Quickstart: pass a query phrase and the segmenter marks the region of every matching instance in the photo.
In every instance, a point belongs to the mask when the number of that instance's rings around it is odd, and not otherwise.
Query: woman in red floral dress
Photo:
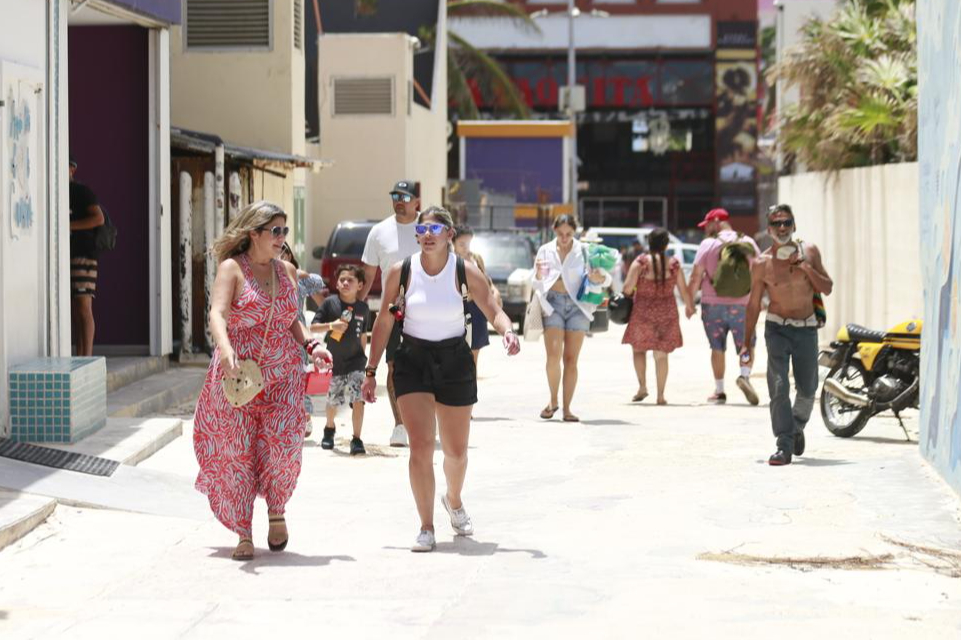
[[[209,327],[216,347],[195,412],[194,447],[200,469],[195,487],[207,496],[216,519],[241,538],[233,555],[236,560],[251,560],[254,550],[251,534],[254,498],[259,494],[267,500],[269,521],[268,546],[273,552],[285,549],[288,538],[284,512],[300,472],[303,440],[303,406],[305,379],[301,349],[306,349],[317,365],[330,360],[330,354],[314,340],[308,340],[297,317],[296,271],[291,264],[278,260],[288,231],[285,212],[275,205],[261,201],[245,207],[212,247],[219,264],[212,293]],[[264,387],[260,394],[246,405],[236,408],[226,400],[221,382],[223,376],[235,376],[239,371],[238,360],[256,360],[263,375]]]
[[[634,294],[633,309],[621,343],[631,345],[633,349],[633,360],[639,386],[637,394],[631,399],[635,402],[643,401],[648,395],[646,381],[646,351],[653,351],[657,381],[657,405],[667,405],[664,393],[668,371],[668,354],[683,344],[674,289],[678,289],[685,303],[687,318],[694,315],[695,309],[692,297],[686,285],[684,274],[677,258],[666,258],[666,251],[670,237],[665,229],[655,229],[648,237],[650,252],[637,258],[630,267],[623,289],[625,295]]]

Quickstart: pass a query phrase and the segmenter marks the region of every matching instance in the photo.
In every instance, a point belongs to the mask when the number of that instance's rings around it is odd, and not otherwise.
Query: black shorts
[[[394,364],[394,384],[396,397],[414,393],[427,393],[433,395],[437,403],[449,406],[469,406],[477,403],[476,370],[471,350],[463,336],[437,342],[421,340],[405,335],[396,353]]]
[[[401,326],[399,323],[395,323],[391,332],[386,349],[385,360],[388,364],[394,362],[396,353],[401,341]]]

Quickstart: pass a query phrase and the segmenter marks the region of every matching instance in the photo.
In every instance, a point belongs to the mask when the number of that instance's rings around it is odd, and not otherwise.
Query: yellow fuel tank
[[[921,346],[921,334],[923,321],[917,319],[913,319],[899,324],[891,328],[885,335],[884,344],[894,348],[910,350],[920,350]]]

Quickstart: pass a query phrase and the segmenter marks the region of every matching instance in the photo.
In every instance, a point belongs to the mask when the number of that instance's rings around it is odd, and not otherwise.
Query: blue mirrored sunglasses
[[[269,231],[273,237],[279,237],[286,236],[290,233],[290,228],[286,226],[274,226],[269,228],[265,227],[258,228],[261,231]]]
[[[432,224],[419,224],[415,225],[415,233],[418,235],[425,235],[429,230],[432,235],[439,235],[445,231],[448,227],[443,224],[436,223]]]
[[[403,194],[394,192],[390,194],[393,201],[396,202],[401,201],[405,203],[411,202],[414,197],[408,194]]]

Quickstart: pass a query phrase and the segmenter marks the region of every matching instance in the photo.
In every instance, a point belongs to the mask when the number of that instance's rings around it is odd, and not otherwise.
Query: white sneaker
[[[450,517],[452,527],[458,535],[469,536],[474,533],[473,525],[470,517],[467,513],[463,506],[458,509],[451,509],[445,493],[441,498],[442,504]]]
[[[744,394],[749,403],[756,406],[759,404],[759,398],[750,381],[746,376],[738,376],[736,383],[738,387]]]
[[[434,532],[427,530],[421,530],[411,548],[411,552],[430,552],[434,550],[436,545]]]
[[[390,447],[407,447],[408,445],[407,433],[403,425],[396,425],[390,439]]]

